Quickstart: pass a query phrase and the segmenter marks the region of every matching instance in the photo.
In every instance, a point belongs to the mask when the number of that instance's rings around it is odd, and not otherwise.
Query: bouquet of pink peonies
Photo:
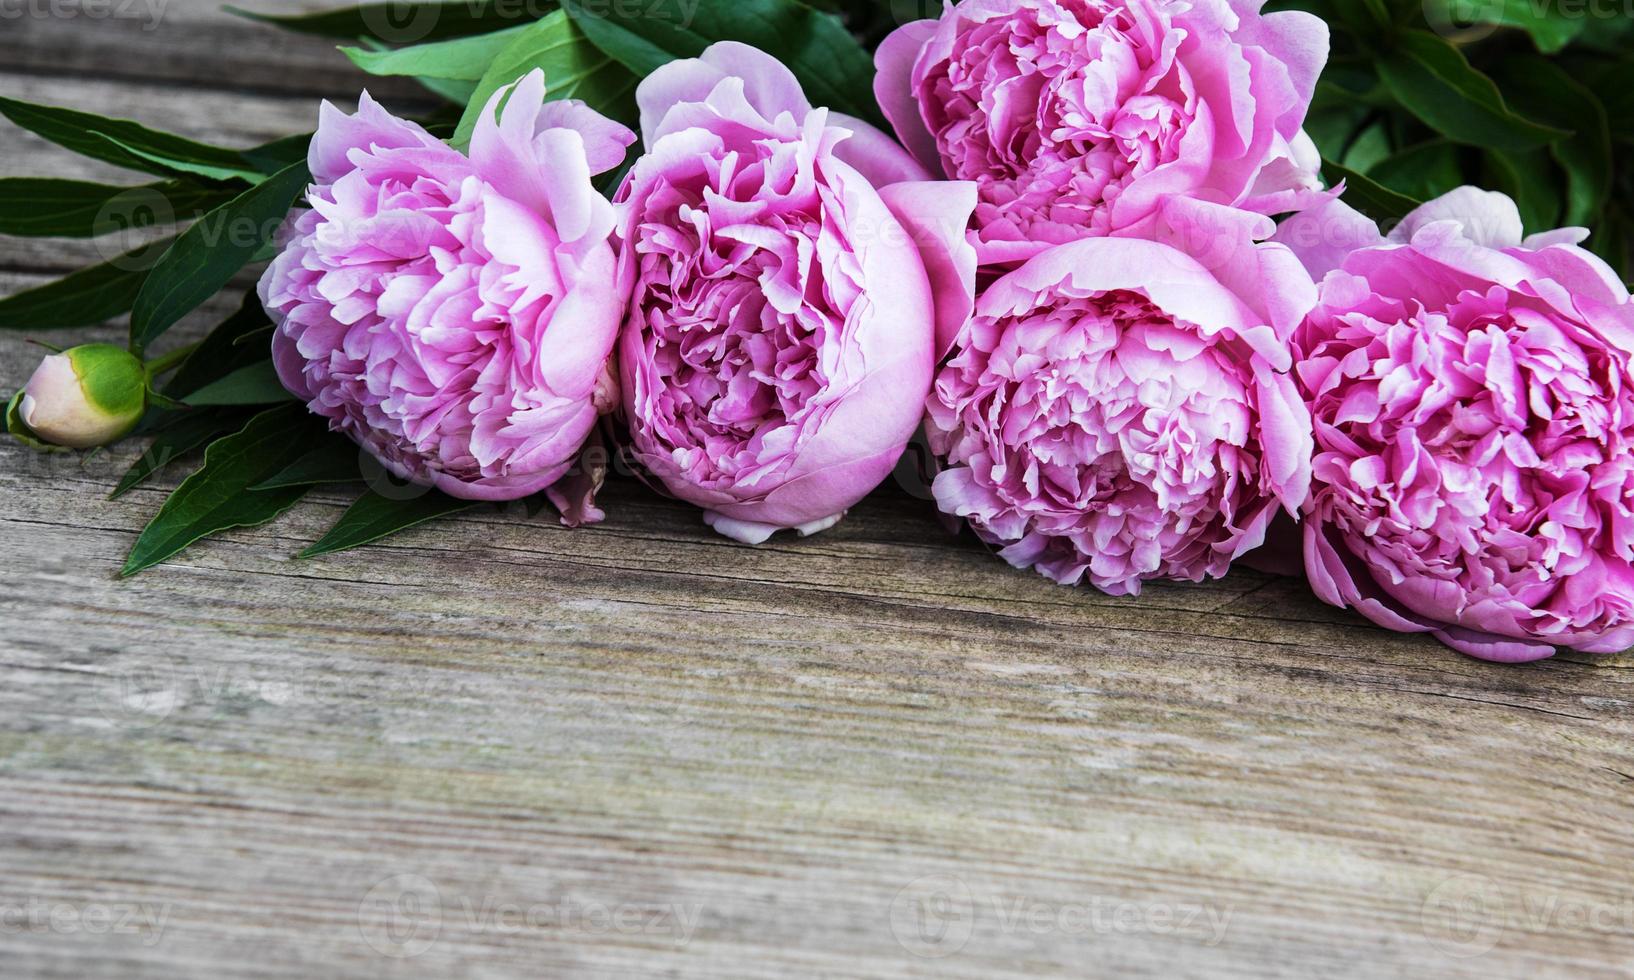
[[[537,501],[572,527],[604,519],[595,497],[613,463],[690,505],[719,533],[746,543],[825,530],[888,478],[921,433],[930,449],[929,498],[1014,566],[1124,596],[1153,579],[1203,581],[1247,558],[1304,572],[1317,595],[1393,630],[1429,633],[1465,654],[1506,661],[1634,646],[1634,311],[1627,288],[1634,193],[1619,187],[1609,105],[1590,89],[1634,90],[1623,22],[1592,31],[1555,15],[1468,11],[1432,0],[1410,13],[1324,0],[1267,9],[1252,0],[963,0],[903,21],[881,0],[655,0],[639,5],[466,3],[381,4],[263,21],[362,42],[342,52],[368,74],[417,78],[444,108],[407,119],[362,93],[355,113],[323,104],[314,132],[243,150],[204,145],[127,121],[0,98],[0,115],[65,147],[160,179],[132,189],[24,177],[0,181],[0,234],[78,235],[174,223],[176,235],[0,303],[0,329],[46,330],[130,315],[129,346],[84,345],[50,353],[7,406],[7,429],[42,452],[92,448],[137,435],[152,441],[114,493],[135,487],[175,456],[205,452],[135,543],[124,573],[140,572],[214,531],[273,520],[316,484],[365,481],[368,489],[307,555],[338,551],[483,501]],[[198,343],[149,356],[166,331],[251,264],[264,269],[238,312]]]

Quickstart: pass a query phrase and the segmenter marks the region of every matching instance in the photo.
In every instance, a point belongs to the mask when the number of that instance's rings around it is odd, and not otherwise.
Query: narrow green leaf
[[[206,163],[175,160],[129,144],[117,138],[99,134],[96,138],[113,145],[129,157],[148,162],[152,172],[174,172],[223,183],[239,181],[258,183],[264,176],[244,159],[232,166],[220,166]]]
[[[110,495],[110,499],[116,499],[143,483],[170,463],[197,449],[216,436],[242,426],[244,419],[240,413],[216,411],[186,411],[179,414],[156,431],[147,449],[131,466],[122,477]]]
[[[1342,198],[1347,203],[1380,224],[1396,222],[1423,203],[1387,188],[1369,178],[1330,161],[1324,160],[1322,170],[1326,180],[1335,186],[1342,179],[1346,185]]]
[[[388,497],[371,490],[364,493],[323,537],[299,554],[302,559],[346,550],[374,542],[394,533],[437,518],[475,507],[477,502],[457,499],[434,490],[419,488],[424,491],[406,499]]]
[[[186,405],[197,406],[260,405],[295,400],[295,396],[286,390],[280,381],[273,363],[269,360],[260,360],[235,370],[220,379],[205,385],[185,398]]]
[[[120,255],[105,263],[78,271],[58,280],[0,300],[0,329],[37,330],[98,324],[130,310],[157,256],[174,239],[165,239]]]
[[[241,431],[212,442],[205,452],[204,465],[182,482],[139,536],[120,574],[127,577],[163,561],[206,536],[232,528],[257,525],[273,519],[293,505],[307,492],[304,486],[256,492],[248,489],[281,471],[326,431],[324,422],[296,404],[271,409],[254,417]]]
[[[1518,116],[1507,106],[1492,80],[1472,67],[1458,49],[1442,38],[1425,31],[1405,31],[1377,64],[1380,77],[1404,108],[1447,138],[1472,145],[1511,151],[1534,149],[1565,137],[1569,132],[1544,126]]]
[[[405,2],[393,2],[360,4],[336,10],[309,14],[265,14],[230,6],[224,8],[227,12],[299,33],[342,39],[373,38],[393,44],[408,44],[484,33],[534,19],[549,6],[544,2],[518,3],[513,0],[460,0],[456,2]]]
[[[244,158],[260,173],[270,176],[293,164],[306,161],[313,133],[303,133],[277,139],[242,151]]]
[[[151,129],[133,121],[105,118],[95,114],[61,107],[41,105],[0,97],[0,113],[17,125],[61,146],[86,156],[129,169],[170,177],[196,175],[199,169],[242,172],[253,177],[253,170],[239,151],[209,145],[179,136]]]
[[[494,60],[528,27],[524,25],[491,33],[394,49],[374,50],[344,46],[339,49],[358,67],[369,74],[380,76],[411,76],[435,79],[475,81],[481,79]]]
[[[183,399],[208,384],[269,356],[267,343],[250,344],[245,341],[270,328],[272,324],[253,289],[247,292],[239,309],[212,330],[169,379],[162,390],[168,396]]]
[[[127,187],[64,179],[19,177],[0,179],[0,234],[31,237],[94,237],[109,233],[188,220],[230,198],[233,192],[174,181]]]
[[[287,168],[210,213],[181,235],[155,266],[133,304],[130,335],[133,348],[140,351],[197,306],[218,292],[272,237],[281,221],[309,182],[309,174],[304,160]]]
[[[672,59],[695,57],[715,41],[734,40],[756,46],[787,66],[800,81],[811,102],[885,126],[885,122],[872,92],[873,60],[839,19],[792,0],[733,0],[729,3],[700,3],[695,0],[646,0],[640,4],[599,3],[594,0],[564,0],[563,6],[595,45],[642,78]]]
[[[637,116],[634,100],[637,77],[613,58],[596,47],[564,12],[558,11],[518,32],[482,75],[451,141],[457,148],[468,145],[481,114],[494,93],[538,68],[545,73],[547,97],[551,99],[577,98],[613,119],[633,124]]]
[[[349,439],[334,433],[318,447],[294,462],[274,476],[252,488],[258,490],[297,486],[309,486],[319,484],[361,482],[364,478],[360,462],[362,449]]]

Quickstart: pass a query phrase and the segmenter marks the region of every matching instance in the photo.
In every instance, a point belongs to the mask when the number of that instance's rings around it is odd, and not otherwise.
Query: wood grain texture
[[[605,525],[573,532],[513,510],[478,509],[355,553],[294,560],[343,510],[345,493],[320,491],[273,526],[227,533],[128,583],[113,579],[126,549],[186,467],[113,503],[103,498],[134,451],[46,458],[0,443],[0,542],[11,566],[0,599],[0,969],[8,977],[1199,977],[1461,976],[1616,977],[1634,976],[1634,665],[1624,658],[1560,658],[1526,667],[1487,666],[1319,604],[1299,582],[1244,572],[1205,586],[1155,585],[1135,600],[1055,587],[942,530],[923,500],[888,486],[823,535],[747,549],[711,535],[691,510],[615,480]],[[361,83],[325,45],[242,25],[201,0],[168,0],[162,25],[35,16],[0,25],[0,92],[117,112],[198,136],[246,144],[311,124],[314,96],[344,98]],[[0,291],[41,281],[95,255],[87,243],[0,241]],[[0,128],[0,169],[105,179],[114,174]],[[0,334],[0,383],[22,383],[40,351]],[[224,296],[176,331],[182,340],[233,306]],[[117,339],[120,324],[74,336]]]

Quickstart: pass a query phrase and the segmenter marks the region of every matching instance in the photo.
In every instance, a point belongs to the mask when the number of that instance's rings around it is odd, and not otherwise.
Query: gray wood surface
[[[822,536],[747,549],[711,535],[692,512],[621,480],[608,493],[606,525],[572,532],[517,512],[477,511],[335,558],[293,560],[342,511],[344,494],[319,492],[274,525],[223,535],[128,583],[113,579],[125,551],[179,473],[115,502],[103,499],[132,450],[85,459],[40,457],[0,443],[0,544],[9,567],[0,596],[0,977],[1242,977],[1435,976],[1610,977],[1634,975],[1634,661],[1570,656],[1526,667],[1488,666],[1318,604],[1299,582],[1243,572],[1207,586],[1155,585],[1132,601],[1058,588],[944,532],[922,500],[889,487]],[[175,131],[245,145],[310,126],[317,97],[352,98],[362,81],[324,42],[291,37],[222,15],[209,0],[165,0],[156,30],[143,3],[1,2],[0,93],[132,116]],[[46,280],[96,255],[88,244],[0,239],[0,292]],[[0,172],[117,177],[0,123]],[[0,387],[23,383],[41,352],[14,334],[0,336]],[[183,341],[232,303],[226,296],[176,332]]]

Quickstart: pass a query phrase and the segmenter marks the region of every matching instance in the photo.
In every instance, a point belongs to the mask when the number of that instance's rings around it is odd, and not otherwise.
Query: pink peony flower
[[[1304,541],[1306,571],[1318,596],[1392,629],[1430,633],[1461,652],[1491,660],[1520,661],[1549,656],[1557,645],[1592,652],[1618,651],[1634,645],[1634,308],[1612,269],[1576,245],[1587,232],[1568,228],[1523,239],[1520,216],[1508,197],[1465,187],[1421,207],[1386,239],[1369,221],[1337,201],[1297,217],[1278,232],[1322,279],[1319,303],[1297,334],[1298,378],[1313,413],[1317,452]]]
[[[1299,10],[1261,14],[1259,0],[961,0],[935,21],[912,22],[890,35],[877,51],[876,97],[904,143],[931,170],[978,183],[979,199],[973,223],[983,264],[1021,261],[1044,248],[1089,236],[1150,237],[1160,201],[1175,194],[1270,213],[1294,210],[1319,189],[1317,151],[1301,129],[1329,44],[1323,21]]]
[[[615,210],[592,187],[591,176],[617,166],[635,135],[578,102],[544,100],[544,74],[537,72],[493,96],[464,156],[411,122],[394,118],[365,94],[354,117],[325,104],[310,152],[309,208],[292,214],[285,246],[259,283],[262,301],[276,322],[273,355],[283,384],[401,477],[468,499],[513,500],[550,487],[567,474],[599,415],[617,402],[608,364],[623,311],[611,238]],[[568,501],[555,494],[567,521],[601,518],[588,501]]]
[[[1206,257],[1210,265],[1168,244],[1143,240],[1087,239],[1043,251],[987,288],[934,384],[927,424],[932,449],[946,464],[932,490],[942,511],[964,519],[1012,565],[1032,568],[1063,585],[1089,581],[1110,595],[1136,594],[1147,578],[1196,580],[1224,574],[1233,559],[1260,545],[1278,507],[1294,514],[1309,493],[1311,422],[1291,379],[1288,336],[1315,300],[1314,286],[1286,247],[1252,243],[1272,233],[1272,221],[1262,216],[1178,199],[1168,205],[1163,219],[1178,228],[1202,227],[1209,241],[1243,243]],[[1235,224],[1235,239],[1212,234]]]
[[[970,311],[976,257],[962,237],[975,196],[969,183],[927,181],[924,170],[882,133],[856,120],[810,107],[792,73],[763,52],[723,41],[698,58],[670,63],[643,81],[637,92],[646,155],[637,161],[622,190],[621,275],[632,297],[618,362],[634,458],[674,495],[705,508],[706,521],[721,534],[754,543],[785,527],[807,534],[826,528],[888,475],[918,426],[933,367],[935,336],[949,342]]]

